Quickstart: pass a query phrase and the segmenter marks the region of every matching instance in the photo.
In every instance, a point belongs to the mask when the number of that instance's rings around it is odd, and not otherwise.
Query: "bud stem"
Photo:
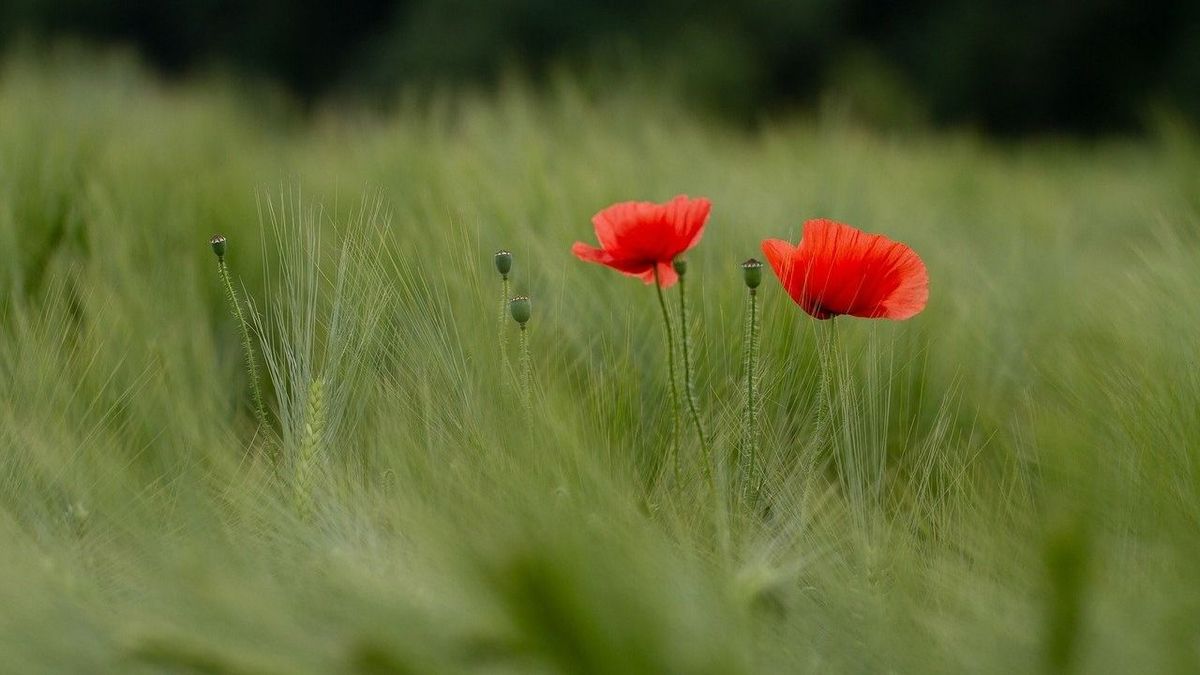
[[[218,262],[218,272],[224,287],[233,316],[238,325],[241,336],[245,363],[250,382],[254,416],[261,430],[266,430],[269,425],[258,376],[258,367],[249,326],[242,311],[237,293],[232,283],[228,269],[222,256]],[[277,459],[272,456],[272,462]]]
[[[503,368],[507,373],[508,369],[507,342],[508,342],[506,329],[510,287],[510,284],[507,273],[502,278],[501,292],[499,304],[498,319],[498,336],[499,346]]]
[[[522,404],[527,426],[532,429],[532,364],[528,342],[527,330],[525,324],[520,324],[519,341],[521,360],[521,374]]]
[[[757,449],[758,441],[758,415],[759,411],[758,392],[758,331],[757,296],[755,288],[750,288],[748,297],[749,307],[744,354],[745,386],[746,401],[743,421],[744,425],[741,455],[741,472],[743,480],[743,497],[749,502],[756,501],[758,489]]]

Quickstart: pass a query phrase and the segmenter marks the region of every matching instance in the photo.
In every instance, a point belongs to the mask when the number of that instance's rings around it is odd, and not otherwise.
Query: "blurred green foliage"
[[[781,109],[813,105],[832,90],[875,119],[973,125],[996,132],[1062,131],[1095,132],[1139,127],[1149,106],[1171,107],[1196,120],[1200,113],[1200,3],[1183,0],[1044,2],[1037,0],[920,0],[895,4],[861,0],[749,0],[732,4],[713,0],[665,0],[649,3],[626,0],[404,0],[284,1],[179,0],[164,4],[135,0],[10,0],[0,5],[0,41],[29,36],[39,40],[66,35],[134,43],[164,70],[176,71],[215,64],[280,80],[307,98],[335,89],[386,99],[401,87],[490,82],[508,65],[537,75],[559,66],[614,74],[649,73],[693,104],[735,120],[756,121]]]
[[[818,120],[771,120],[752,133],[735,133],[652,91],[589,90],[564,77],[541,92],[507,79],[497,95],[444,94],[379,115],[328,107],[309,117],[219,80],[168,86],[126,62],[85,53],[7,62],[0,73],[0,671],[18,673],[650,673],[1195,673],[1200,667],[1200,302],[1200,139],[1165,117],[1152,141],[994,143],[969,134],[865,132],[834,108]],[[813,321],[797,309],[768,271],[761,287],[764,509],[725,499],[707,488],[695,442],[684,446],[681,478],[662,472],[671,427],[661,328],[650,288],[570,256],[571,242],[592,237],[589,216],[612,201],[689,193],[711,197],[715,208],[702,242],[689,255],[699,403],[722,457],[739,438],[744,287],[739,266],[768,235],[796,239],[803,218],[828,215],[909,242],[929,265],[930,306],[909,322]],[[229,269],[255,307],[271,425],[286,459],[278,476],[261,459],[237,327],[225,306],[209,237],[226,234]],[[532,297],[533,429],[528,430],[494,331],[499,283],[493,253],[512,249],[511,292]],[[817,344],[837,331],[827,416],[821,412]]]

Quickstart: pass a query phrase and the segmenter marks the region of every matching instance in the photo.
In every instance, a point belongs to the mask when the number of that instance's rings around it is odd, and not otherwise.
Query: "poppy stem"
[[[738,475],[744,479],[748,477],[748,462],[749,432],[750,428],[749,415],[751,399],[749,374],[751,370],[752,362],[751,346],[752,333],[750,312],[746,311],[744,316],[743,327],[743,338],[742,371],[744,382],[742,391],[744,396],[741,421],[742,427],[734,467]]]
[[[241,337],[245,363],[250,382],[254,416],[261,430],[269,429],[269,424],[259,382],[257,361],[255,356],[249,324],[246,320],[241,308],[239,299],[233,284],[226,264],[222,256],[218,261],[218,273],[223,285],[234,318],[238,325]]]
[[[507,321],[506,317],[510,295],[510,284],[507,273],[502,278],[501,292],[498,313],[498,339],[501,358],[506,370],[508,362],[507,351],[507,330],[506,332]]]
[[[680,469],[679,462],[680,420],[680,406],[675,374],[674,337],[669,315],[662,289],[659,270],[657,263],[653,269],[655,287],[663,318],[667,341],[669,379],[671,392],[673,417],[672,447],[675,477],[678,482]]]
[[[711,453],[699,413],[693,385],[690,343],[690,333],[687,318],[687,308],[685,286],[686,265],[677,260],[675,266],[679,279],[681,337],[684,371],[684,389],[690,415],[695,426],[705,457],[707,473],[711,484],[713,470]]]
[[[501,292],[498,310],[497,334],[502,371],[502,378],[507,378],[509,374],[509,362],[507,351],[506,313],[508,312],[510,296],[509,294],[510,288],[509,274],[511,270],[513,259],[512,253],[506,249],[501,249],[494,254],[493,259],[497,271],[501,277]]]
[[[532,427],[532,363],[529,348],[526,326],[521,323],[519,334],[521,379],[522,397],[522,404],[527,426]]]
[[[529,350],[527,331],[527,324],[530,319],[532,308],[530,298],[526,296],[518,296],[511,299],[508,304],[510,313],[519,326],[520,370],[520,376],[521,402],[527,429],[532,429],[532,363]]]
[[[823,443],[832,422],[833,410],[832,392],[833,362],[833,350],[835,339],[834,335],[836,318],[830,318],[828,330],[822,330],[822,326],[817,326],[818,352],[820,375],[819,389],[818,414],[815,426],[815,435],[817,443]]]
[[[749,307],[744,359],[746,404],[744,421],[745,425],[743,440],[743,461],[744,497],[752,499],[751,490],[757,492],[756,478],[758,473],[756,465],[757,461],[758,411],[758,321],[756,288],[749,288]]]

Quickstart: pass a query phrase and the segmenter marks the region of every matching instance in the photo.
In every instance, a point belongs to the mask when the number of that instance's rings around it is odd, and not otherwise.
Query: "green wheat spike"
[[[295,482],[295,499],[297,511],[304,517],[310,516],[313,510],[312,493],[312,481],[315,465],[322,449],[327,418],[326,401],[323,378],[317,377],[312,380],[309,386],[305,412],[303,434],[296,459]]]

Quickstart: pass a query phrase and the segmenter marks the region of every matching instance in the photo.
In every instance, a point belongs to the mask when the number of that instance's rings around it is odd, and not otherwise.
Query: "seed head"
[[[750,258],[741,264],[745,283],[749,289],[754,290],[760,285],[762,277],[762,270],[763,264],[756,259]]]
[[[677,258],[673,260],[673,267],[676,272],[679,276],[683,276],[686,274],[688,265],[687,260],[683,258]]]
[[[223,260],[227,246],[227,240],[223,235],[218,234],[211,236],[210,244],[214,252],[219,260]]]
[[[531,306],[530,299],[525,296],[518,296],[512,298],[509,303],[510,312],[514,320],[518,322],[523,328],[530,318],[531,312]]]
[[[506,278],[511,269],[512,261],[512,253],[504,248],[495,253],[494,260],[497,271],[501,274],[501,276]]]

